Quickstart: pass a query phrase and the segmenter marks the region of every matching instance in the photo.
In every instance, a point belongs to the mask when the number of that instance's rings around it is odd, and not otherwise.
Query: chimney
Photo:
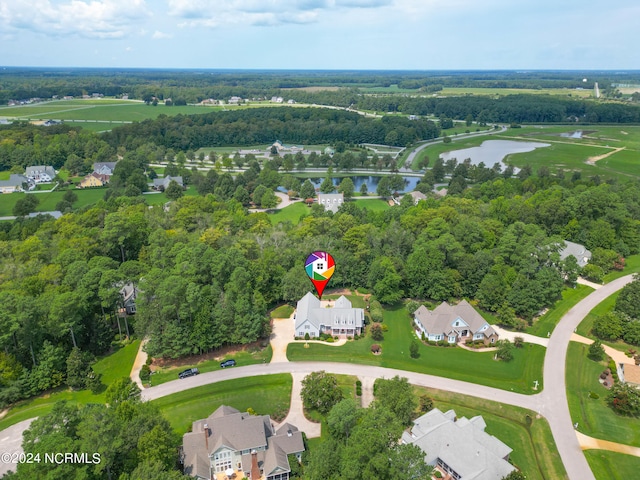
[[[258,466],[257,452],[254,450],[252,450],[251,455],[251,460],[252,460],[250,476],[251,480],[260,480],[261,476],[260,470]]]
[[[206,423],[204,424],[204,428],[205,442],[207,454],[209,452],[208,441],[209,435],[209,431],[208,424]]]

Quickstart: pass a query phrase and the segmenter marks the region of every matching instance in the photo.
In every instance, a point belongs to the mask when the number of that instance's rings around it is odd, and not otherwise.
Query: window
[[[229,450],[214,454],[214,466],[216,472],[222,472],[232,467],[232,454]]]
[[[307,330],[310,329],[310,325],[305,325],[305,329]]]

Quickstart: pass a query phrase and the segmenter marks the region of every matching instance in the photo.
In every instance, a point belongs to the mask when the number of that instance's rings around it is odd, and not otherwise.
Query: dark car
[[[221,368],[232,367],[236,365],[236,361],[234,359],[231,359],[221,362],[220,366]]]
[[[200,374],[199,373],[199,370],[196,368],[189,368],[179,373],[179,378],[181,379]]]

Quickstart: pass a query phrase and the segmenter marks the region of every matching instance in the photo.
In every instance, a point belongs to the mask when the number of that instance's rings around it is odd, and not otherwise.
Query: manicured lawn
[[[252,408],[257,414],[267,414],[278,417],[284,418],[289,409],[292,384],[292,378],[290,374],[271,375],[257,376],[219,382],[170,395],[151,402],[158,407],[169,421],[176,432],[181,435],[189,431],[193,421],[207,417],[221,405],[227,405],[242,411]]]
[[[360,197],[356,199],[356,204],[358,207],[365,208],[372,211],[383,211],[387,210],[391,208],[385,200],[379,199],[368,199],[365,197]]]
[[[282,209],[277,210],[273,213],[269,213],[269,218],[273,226],[283,222],[290,221],[293,225],[297,225],[302,217],[310,213],[310,208],[302,202],[296,202]]]
[[[92,189],[72,189],[77,194],[78,199],[73,205],[74,209],[87,205],[94,204],[103,198],[106,190],[105,188],[96,188]],[[49,193],[43,193],[31,194],[37,196],[39,203],[35,211],[51,211],[55,210],[56,204],[61,201],[66,191],[57,189]],[[6,216],[13,215],[12,210],[18,200],[24,197],[25,193],[12,193],[3,195],[0,204],[0,216]]]
[[[296,309],[292,306],[287,304],[283,305],[282,305],[271,311],[270,316],[271,314],[271,318],[289,318],[294,311]]]
[[[326,361],[347,362],[381,366],[441,376],[527,394],[537,393],[532,389],[534,380],[542,381],[542,367],[545,348],[537,345],[525,344],[524,348],[514,350],[514,360],[505,363],[493,360],[493,352],[471,352],[460,348],[428,346],[420,343],[419,358],[413,360],[409,355],[409,345],[414,335],[408,313],[404,307],[397,306],[387,309],[384,313],[384,323],[390,327],[383,341],[375,342],[368,336],[340,347],[312,344],[306,349],[302,343],[288,345],[287,357],[292,361]],[[374,343],[381,343],[383,353],[377,357],[372,354],[369,347]]]
[[[52,408],[55,402],[65,400],[69,402],[82,404],[91,403],[104,403],[104,391],[97,395],[88,390],[74,391],[67,389],[58,389],[58,390],[21,402],[10,410],[6,416],[0,422],[0,430],[4,429],[23,420],[48,413]],[[103,357],[96,362],[93,367],[95,371],[102,374],[102,383],[107,386],[115,380],[124,376],[129,376],[140,342],[136,340],[108,356]]]
[[[640,457],[602,450],[586,450],[584,453],[594,475],[597,480],[625,480],[637,478],[640,471]]]
[[[534,322],[534,324],[525,330],[528,333],[542,337],[546,337],[548,333],[552,333],[555,327],[565,313],[568,311],[580,301],[590,294],[594,289],[587,286],[578,284],[575,288],[568,288],[562,291],[562,299],[557,301],[549,310],[547,313]]]
[[[609,273],[604,276],[604,283],[608,283],[618,278],[634,273],[640,273],[640,254],[635,255],[631,255],[625,259],[626,263],[623,271],[613,271]]]
[[[558,453],[547,421],[543,418],[537,418],[536,413],[525,409],[487,400],[453,393],[441,390],[418,387],[414,387],[417,395],[425,394],[434,399],[434,406],[444,412],[453,408],[459,418],[464,416],[470,418],[481,414],[487,425],[486,432],[497,437],[514,450],[510,455],[510,461],[521,469],[529,480],[560,479],[567,478],[563,465]],[[527,424],[527,414],[532,419],[530,427]]]
[[[578,430],[587,435],[601,439],[640,447],[640,418],[625,417],[617,415],[606,403],[608,390],[599,383],[598,379],[600,374],[606,367],[606,362],[595,362],[587,358],[588,346],[571,342],[567,354],[567,367],[566,384],[568,400],[572,421],[578,423]],[[594,399],[589,397],[590,391],[598,394],[600,398]]]
[[[358,295],[344,295],[352,304],[352,308],[365,308],[366,306],[365,302],[363,297]],[[325,300],[337,300],[341,295],[325,292],[322,298]]]
[[[241,351],[225,355],[218,359],[212,359],[199,362],[178,367],[164,368],[159,370],[151,376],[151,385],[154,386],[174,380],[178,379],[178,373],[188,368],[197,367],[201,373],[222,369],[219,364],[223,361],[232,358],[236,360],[238,366],[244,366],[253,364],[266,363],[270,362],[272,355],[272,350],[269,344],[266,348]]]
[[[163,205],[170,201],[164,193],[150,193],[142,195],[144,198],[147,205]],[[198,192],[196,190],[194,186],[188,186],[184,192],[184,196],[198,196]]]

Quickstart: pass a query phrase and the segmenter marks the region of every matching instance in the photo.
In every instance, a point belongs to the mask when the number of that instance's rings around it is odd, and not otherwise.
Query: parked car
[[[232,367],[236,365],[236,361],[234,359],[231,359],[221,362],[220,366],[221,368]]]
[[[196,368],[189,368],[179,373],[178,375],[180,379],[186,378],[191,376],[198,375],[200,371]]]

